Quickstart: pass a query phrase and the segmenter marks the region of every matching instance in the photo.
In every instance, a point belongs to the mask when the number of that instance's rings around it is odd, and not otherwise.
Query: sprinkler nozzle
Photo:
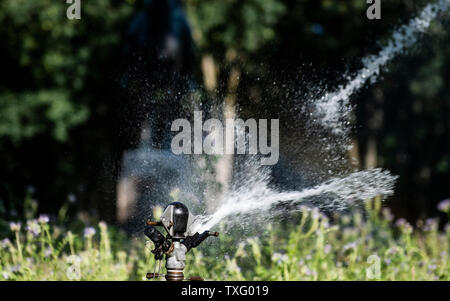
[[[216,237],[220,234],[217,232],[205,231],[201,234],[197,233],[193,234],[195,235],[189,236],[182,242],[186,247],[188,252],[191,249],[196,247],[201,243],[208,237],[210,236],[214,236]]]
[[[171,249],[172,247],[172,243],[166,238],[154,227],[150,225],[147,225],[144,231],[144,234],[154,243],[155,247],[155,249],[151,252],[155,254],[155,259],[158,260],[162,259],[164,254],[168,253]]]

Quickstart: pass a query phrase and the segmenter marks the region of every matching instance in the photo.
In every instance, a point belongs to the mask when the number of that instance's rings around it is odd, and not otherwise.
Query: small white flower
[[[6,249],[8,246],[9,245],[11,244],[10,240],[7,238],[4,239],[0,241],[0,245],[2,249]]]
[[[305,275],[310,276],[314,276],[314,278],[317,274],[317,273],[314,269],[310,269],[307,265],[305,268]]]
[[[425,225],[424,230],[427,231],[437,231],[438,227],[438,221],[437,219],[429,218],[425,221]]]
[[[398,227],[404,232],[409,234],[410,233],[411,233],[413,229],[411,225],[405,220],[407,219],[401,218],[397,220],[396,225]]]
[[[406,224],[407,224],[407,223],[406,219],[402,218],[401,218],[397,220],[395,224],[396,224],[396,226],[400,227]]]
[[[44,253],[44,254],[45,257],[49,257],[52,253],[52,249],[49,247],[47,247]]]
[[[313,219],[317,219],[321,217],[321,215],[318,209],[319,208],[313,208],[312,213],[311,211],[311,215]]]
[[[442,201],[438,204],[437,208],[441,211],[444,212],[448,212],[450,209],[450,199],[446,199]]]
[[[77,199],[74,193],[70,193],[68,196],[68,199],[69,203],[73,204],[74,203],[78,200]]]
[[[20,271],[21,267],[21,265],[13,265],[15,266],[11,266],[9,269],[11,273],[14,273]]]
[[[95,228],[91,227],[86,227],[84,230],[84,236],[85,238],[89,238],[93,236],[96,232]]]
[[[286,254],[278,253],[274,253],[272,256],[272,260],[277,262],[278,265],[281,265],[283,263],[288,262],[289,258]]]
[[[37,220],[30,220],[28,221],[27,222],[27,231],[29,231],[33,236],[37,236],[41,233],[41,229]]]
[[[105,221],[100,221],[99,224],[98,224],[101,229],[107,229],[107,225]]]
[[[387,221],[391,221],[395,218],[394,217],[390,209],[388,208],[383,208],[382,213],[384,217]]]
[[[21,223],[19,222],[15,223],[17,222],[10,222],[9,226],[10,226],[11,231],[18,232],[20,231],[21,227]]]
[[[9,278],[9,274],[7,272],[3,272],[2,275],[5,280],[8,280]]]
[[[387,254],[389,255],[393,255],[398,252],[398,248],[394,246],[392,247],[387,250]]]
[[[38,219],[38,222],[42,224],[47,224],[49,222],[49,218],[48,215],[40,215]]]
[[[312,273],[311,269],[308,268],[310,267],[306,267],[305,270],[305,274],[308,276],[310,276]]]
[[[327,254],[331,252],[332,248],[333,247],[329,244],[328,244],[324,246],[324,253]]]
[[[344,248],[344,251],[352,249],[356,249],[357,247],[357,241],[355,241],[350,243],[349,243],[345,245],[344,244],[343,250]]]
[[[430,273],[434,271],[437,267],[437,265],[433,264],[429,264],[428,267],[428,272]]]

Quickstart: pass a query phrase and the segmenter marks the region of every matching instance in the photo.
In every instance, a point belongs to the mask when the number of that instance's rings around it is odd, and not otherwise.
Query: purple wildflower
[[[9,224],[11,231],[18,232],[20,231],[21,227],[21,223],[19,222],[15,223],[17,222],[10,222]]]
[[[86,227],[84,230],[84,236],[85,238],[89,238],[93,236],[96,232],[95,228],[91,227]]]
[[[38,222],[42,224],[47,224],[49,222],[49,218],[48,215],[40,215],[38,219]]]
[[[37,220],[31,220],[27,221],[27,231],[29,231],[33,236],[37,236],[41,233],[41,229],[39,225]]]
[[[7,238],[4,239],[0,241],[0,245],[2,249],[6,249],[7,248],[9,244],[11,244],[10,240]]]
[[[449,212],[450,210],[450,199],[446,199],[442,201],[438,204],[437,208],[441,211],[444,212]]]
[[[7,272],[3,272],[2,275],[5,280],[8,280],[9,278],[9,274]]]

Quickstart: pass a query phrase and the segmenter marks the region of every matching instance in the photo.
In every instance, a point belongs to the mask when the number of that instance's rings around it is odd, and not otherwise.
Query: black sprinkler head
[[[173,238],[184,238],[185,234],[187,230],[189,215],[189,211],[187,207],[183,204],[179,202],[174,202],[170,204],[167,206],[172,206],[174,207],[172,215],[173,227]]]

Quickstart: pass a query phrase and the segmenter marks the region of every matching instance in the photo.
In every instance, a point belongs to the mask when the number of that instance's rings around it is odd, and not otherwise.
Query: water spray
[[[152,252],[155,258],[155,271],[152,273],[147,273],[147,279],[155,279],[164,276],[167,281],[202,280],[200,277],[192,277],[185,280],[183,271],[185,267],[186,253],[198,246],[209,236],[219,236],[218,232],[205,231],[200,234],[194,231],[192,226],[198,217],[193,216],[186,206],[179,202],[173,202],[168,205],[164,211],[159,221],[154,221],[148,220],[145,228],[144,233],[154,244],[155,248]],[[161,262],[165,254],[167,275],[160,274]],[[165,237],[161,232],[156,229],[157,225],[163,227],[167,233]],[[156,271],[156,265],[158,265],[158,271]]]
[[[352,108],[350,104],[350,96],[357,92],[365,85],[367,81],[374,82],[379,75],[383,66],[384,66],[399,54],[411,47],[418,41],[420,34],[424,33],[430,26],[432,21],[437,18],[440,14],[446,11],[450,8],[450,0],[439,0],[425,6],[418,16],[412,19],[406,24],[401,26],[394,31],[388,42],[377,55],[370,55],[362,59],[364,67],[357,72],[354,77],[349,77],[349,81],[334,91],[327,93],[320,98],[314,100],[315,107],[317,116],[322,125],[332,130],[333,134],[347,134],[349,130],[348,124]]]

